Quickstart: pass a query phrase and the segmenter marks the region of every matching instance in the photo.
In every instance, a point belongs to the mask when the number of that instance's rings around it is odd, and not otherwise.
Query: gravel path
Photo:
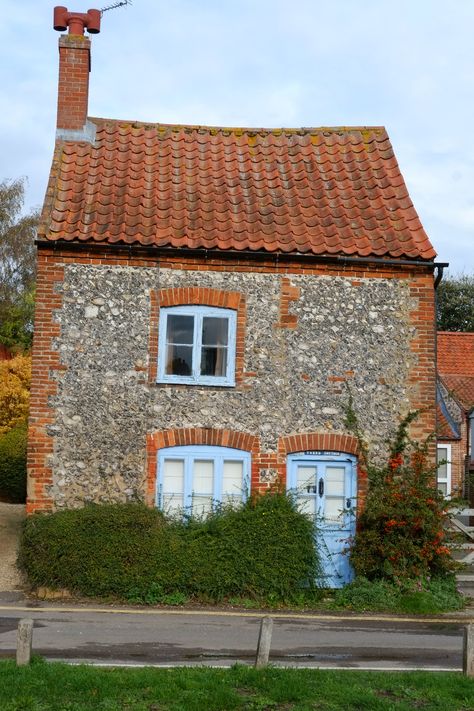
[[[25,509],[24,505],[18,504],[11,504],[0,502],[0,592],[18,590],[21,586],[21,578],[16,566],[16,559],[20,530],[25,514]]]

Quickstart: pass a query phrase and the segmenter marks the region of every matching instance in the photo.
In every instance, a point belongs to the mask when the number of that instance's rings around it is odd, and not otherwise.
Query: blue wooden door
[[[347,551],[350,541],[355,533],[355,499],[357,488],[356,460],[349,455],[334,453],[303,453],[288,456],[287,487],[296,493],[300,509],[314,519],[316,542],[322,563],[323,579],[317,582],[332,589],[342,587],[354,578]]]

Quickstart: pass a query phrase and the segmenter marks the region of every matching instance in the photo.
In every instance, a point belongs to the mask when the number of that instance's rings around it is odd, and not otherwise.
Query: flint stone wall
[[[260,435],[263,451],[275,452],[279,435],[319,431],[347,432],[344,424],[348,395],[346,384],[333,378],[347,378],[354,400],[355,409],[374,456],[382,456],[386,441],[403,415],[410,409],[407,379],[416,357],[410,350],[410,340],[414,334],[409,314],[416,305],[404,280],[376,278],[361,279],[354,286],[350,277],[291,275],[291,283],[301,289],[300,298],[290,303],[289,311],[298,318],[296,329],[278,328],[282,276],[262,273],[203,272],[174,269],[112,266],[66,265],[62,291],[63,305],[55,317],[61,327],[61,337],[55,345],[67,369],[58,375],[58,394],[52,400],[58,417],[47,433],[54,436],[53,483],[49,492],[58,508],[82,505],[86,501],[118,501],[143,496],[145,485],[145,434],[162,429],[190,427],[228,428]],[[148,385],[142,369],[149,366],[150,290],[181,286],[195,286],[243,292],[247,302],[244,370],[256,372],[247,389],[224,389],[195,386],[183,387]]]

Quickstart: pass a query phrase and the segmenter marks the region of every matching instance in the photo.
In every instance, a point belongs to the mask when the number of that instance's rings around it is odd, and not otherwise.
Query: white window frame
[[[160,309],[157,382],[164,383],[233,387],[235,383],[236,335],[236,311],[231,309],[202,306],[187,305],[183,306],[164,307]],[[192,355],[192,375],[166,374],[166,342],[168,315],[194,316],[193,350]],[[225,376],[200,375],[200,369],[202,346],[202,322],[204,317],[226,318],[228,322],[227,365]]]
[[[194,492],[193,485],[193,467],[195,460],[212,460],[214,464],[214,474],[212,498],[214,507],[222,502],[225,495],[230,494],[244,502],[248,496],[250,489],[251,455],[246,451],[220,446],[190,445],[164,448],[159,451],[157,465],[156,492],[156,506],[163,510],[163,483],[164,461],[169,460],[175,460],[184,461],[183,504],[183,513],[192,513]],[[242,487],[240,492],[222,492],[223,467],[224,461],[237,461],[242,462]]]
[[[445,498],[450,498],[452,491],[452,474],[451,455],[452,445],[441,443],[437,443],[437,464],[442,461],[446,461],[446,477],[439,477],[439,468],[437,471],[437,484],[442,483],[446,483],[446,493]],[[441,457],[439,454],[440,449],[446,449],[446,457]]]

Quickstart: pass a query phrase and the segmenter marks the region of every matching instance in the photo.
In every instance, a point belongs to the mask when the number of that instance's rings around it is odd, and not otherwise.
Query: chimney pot
[[[69,27],[69,34],[78,35],[83,35],[86,28],[90,34],[97,34],[100,32],[101,12],[95,9],[89,9],[87,13],[82,13],[68,12],[67,8],[63,6],[55,6],[54,11],[53,26],[56,31],[64,31]]]
[[[89,34],[96,34],[100,33],[101,13],[98,9],[89,9],[87,13],[88,18],[89,18],[87,26],[87,30]]]
[[[63,6],[56,6],[54,9],[54,15],[53,24],[54,30],[58,31],[63,32],[67,29],[67,8]]]

